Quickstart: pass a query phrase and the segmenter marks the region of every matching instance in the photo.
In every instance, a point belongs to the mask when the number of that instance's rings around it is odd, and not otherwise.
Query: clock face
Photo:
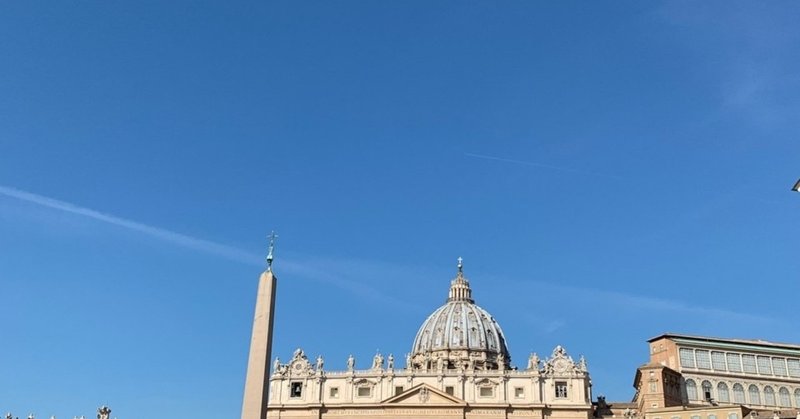
[[[296,370],[298,370],[302,369],[302,365],[300,363],[296,363],[294,366],[295,371]]]
[[[554,367],[556,371],[562,372],[566,371],[566,370],[568,366],[568,361],[564,359],[560,359],[555,362],[555,363]]]

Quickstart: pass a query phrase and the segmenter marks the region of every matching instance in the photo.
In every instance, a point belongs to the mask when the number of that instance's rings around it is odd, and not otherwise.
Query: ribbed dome
[[[457,368],[461,365],[478,369],[508,368],[510,358],[504,335],[497,321],[485,310],[475,304],[472,298],[469,282],[463,275],[460,259],[458,276],[452,280],[447,302],[432,313],[421,326],[416,336],[412,349],[414,364],[420,368],[433,368],[439,358],[445,358],[444,368]]]

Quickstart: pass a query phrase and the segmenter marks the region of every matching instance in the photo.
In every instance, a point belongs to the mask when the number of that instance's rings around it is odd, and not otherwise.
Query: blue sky
[[[270,229],[280,235],[274,268],[279,278],[274,355],[287,359],[296,347],[325,356],[328,368],[344,368],[348,353],[362,365],[377,351],[404,355],[426,316],[443,302],[460,255],[478,303],[496,317],[507,335],[513,363],[520,364],[531,350],[547,355],[557,343],[588,359],[595,394],[628,401],[635,367],[647,359],[646,339],[666,331],[800,343],[797,310],[800,195],[788,191],[800,174],[800,34],[797,2],[205,2],[25,2],[0,3],[0,294],[4,310],[0,320],[0,409],[20,415],[90,415],[103,402],[120,418],[175,417],[214,418],[239,415],[255,293]]]

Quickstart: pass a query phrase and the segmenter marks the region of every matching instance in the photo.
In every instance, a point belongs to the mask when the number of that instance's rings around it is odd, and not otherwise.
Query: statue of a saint
[[[111,411],[111,409],[106,406],[100,406],[102,407],[98,408],[97,419],[109,419]]]
[[[318,371],[323,371],[324,361],[321,355],[317,355],[319,356],[316,359],[316,370]]]
[[[537,354],[533,353],[529,356],[527,369],[529,370],[534,369],[538,370],[539,368],[540,360]]]
[[[391,353],[388,355],[387,362],[387,369],[392,370],[394,369],[394,358],[392,354]]]
[[[373,359],[373,363],[372,368],[375,369],[382,369],[383,367],[384,358],[383,357],[380,353],[376,353],[376,354]]]
[[[411,369],[413,368],[412,363],[412,358],[410,353],[407,353],[406,356],[406,369]]]
[[[579,371],[586,372],[588,371],[588,367],[587,362],[584,356],[582,354],[579,359],[578,366]]]
[[[355,360],[352,354],[350,354],[347,361],[347,370],[349,371],[353,371],[355,367]]]
[[[276,357],[273,366],[273,374],[279,373],[281,365],[280,360],[278,357]]]
[[[502,371],[505,370],[505,358],[503,354],[501,353],[500,352],[497,356],[496,360],[498,368],[498,369]]]

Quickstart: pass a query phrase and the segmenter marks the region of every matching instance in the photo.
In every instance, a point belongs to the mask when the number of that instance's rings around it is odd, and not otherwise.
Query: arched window
[[[745,398],[745,394],[744,389],[742,385],[736,382],[733,386],[733,391],[734,403],[740,404],[744,404],[746,403]]]
[[[766,386],[764,389],[764,393],[765,405],[770,406],[775,406],[776,404],[776,399],[774,389],[770,386]]]
[[[749,397],[750,404],[757,405],[761,405],[760,391],[756,385],[750,385],[748,389]]]
[[[794,392],[795,406],[796,407],[800,407],[800,389],[796,389]]]
[[[697,388],[696,384],[693,380],[689,379],[688,378],[685,383],[686,392],[688,400],[693,401],[698,400],[697,393]]]
[[[728,403],[730,402],[729,389],[726,383],[722,382],[719,382],[717,388],[717,399],[719,402]]]
[[[701,386],[702,390],[702,394],[703,400],[710,400],[713,398],[712,395],[712,386],[710,382],[706,380],[702,382]]]
[[[783,407],[791,407],[791,399],[789,391],[786,387],[781,387],[779,391],[779,398],[780,406]]]

